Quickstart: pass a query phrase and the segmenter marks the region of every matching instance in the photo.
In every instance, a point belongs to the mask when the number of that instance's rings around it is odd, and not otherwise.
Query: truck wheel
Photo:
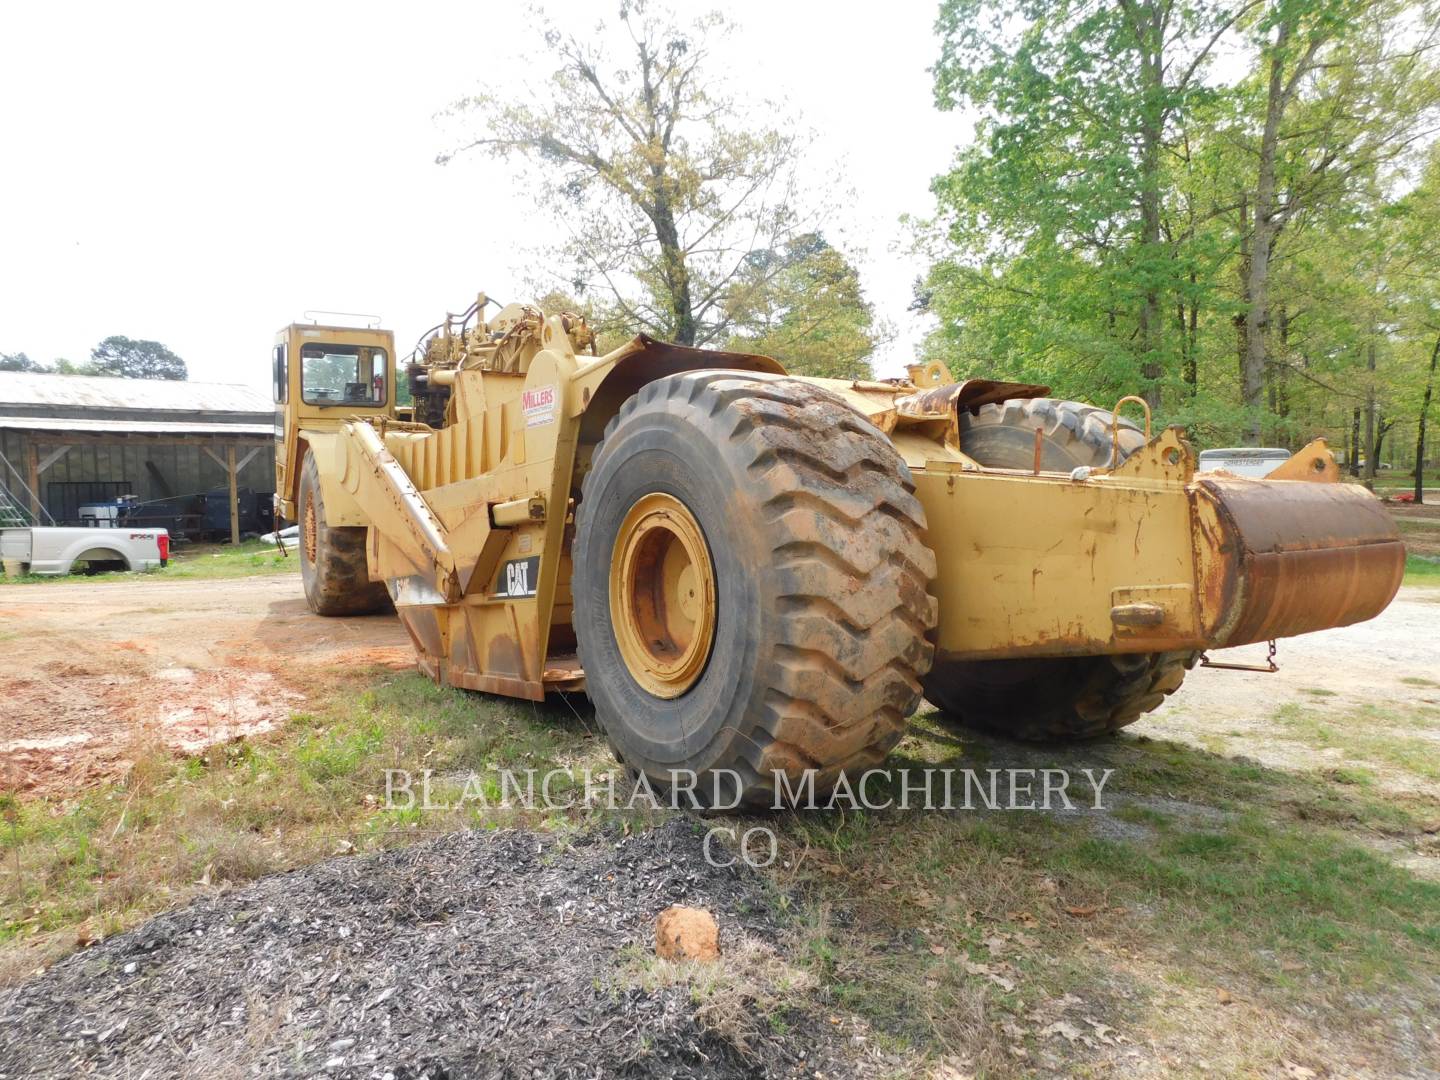
[[[708,805],[757,804],[772,799],[778,770],[799,790],[811,769],[816,793],[829,791],[840,775],[879,764],[901,737],[934,651],[926,636],[935,623],[938,604],[928,592],[936,561],[925,540],[925,519],[907,468],[884,435],[836,397],[818,387],[783,377],[714,370],[673,375],[648,384],[624,404],[595,450],[577,513],[573,584],[575,628],[588,691],[618,759],[657,785],[686,784],[696,774],[695,798]]]
[[[297,507],[300,528],[299,547],[302,582],[309,607],[317,614],[327,616],[358,615],[388,610],[392,607],[386,585],[369,581],[365,555],[366,527],[326,525],[323,494],[318,475],[318,468],[313,450],[307,448],[301,472]]]
[[[958,722],[1018,739],[1040,741],[1088,738],[1108,734],[1132,723],[1162,703],[1179,686],[1200,655],[1194,651],[1063,658],[936,662],[923,682],[927,700]],[[1112,457],[1111,412],[1076,402],[1042,398],[1012,400],[982,407],[976,416],[961,412],[961,448],[984,466],[1028,470],[1033,468],[1035,429],[1042,428],[1042,469],[1068,471],[1078,466],[1108,466]],[[1120,460],[1145,444],[1143,432],[1125,419],[1120,420]]]

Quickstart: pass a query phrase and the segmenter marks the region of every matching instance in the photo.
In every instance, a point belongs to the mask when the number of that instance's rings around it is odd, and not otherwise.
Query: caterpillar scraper
[[[1381,613],[1399,588],[1405,555],[1393,523],[1370,492],[1344,483],[1323,440],[1308,445],[1263,480],[1196,472],[1196,455],[1177,427],[1153,432],[1103,409],[1048,397],[1047,387],[982,380],[953,381],[940,364],[913,367],[907,380],[854,382],[790,376],[770,357],[681,347],[642,336],[601,356],[584,318],[513,304],[493,312],[485,295],[431,331],[402,372],[388,330],[294,324],[275,340],[278,511],[300,525],[302,581],[311,609],[324,616],[394,608],[415,645],[420,669],[442,684],[539,701],[549,692],[586,692],[619,760],[662,785],[681,771],[718,780],[716,798],[770,801],[777,773],[813,772],[817,787],[885,759],[922,697],[955,719],[1026,740],[1100,736],[1131,723],[1175,692],[1204,649],[1260,642],[1359,622]],[[409,383],[413,405],[396,407],[397,377]]]

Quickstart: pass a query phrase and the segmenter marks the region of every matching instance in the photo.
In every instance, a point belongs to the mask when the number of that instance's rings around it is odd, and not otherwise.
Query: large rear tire
[[[925,540],[925,517],[907,468],[885,436],[834,395],[796,379],[729,371],[700,371],[657,379],[624,404],[594,453],[577,513],[573,584],[575,627],[589,694],[619,760],[659,785],[670,785],[677,773],[697,775],[696,796],[712,805],[755,804],[773,799],[776,772],[786,773],[794,788],[811,769],[817,794],[831,788],[840,774],[875,766],[901,738],[934,651],[926,636],[935,623],[938,605],[929,592],[936,561]]]
[[[300,536],[299,548],[302,582],[309,607],[317,614],[327,616],[360,615],[390,610],[392,604],[384,583],[369,581],[365,553],[366,527],[326,525],[324,502],[314,451],[307,448],[302,467],[298,497]]]
[[[1199,653],[1168,652],[1064,658],[937,662],[924,679],[925,698],[959,723],[1026,741],[1053,741],[1104,736],[1132,723],[1161,704],[1180,685]],[[982,407],[976,416],[961,413],[961,447],[984,466],[1027,470],[1033,467],[1036,427],[1042,430],[1042,469],[1068,471],[1078,466],[1109,466],[1113,455],[1110,412],[1083,403],[1042,398],[1012,400]],[[1123,418],[1119,427],[1120,461],[1144,444],[1144,433]]]

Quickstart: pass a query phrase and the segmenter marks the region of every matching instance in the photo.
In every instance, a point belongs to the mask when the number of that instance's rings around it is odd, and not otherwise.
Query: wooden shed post
[[[33,437],[28,442],[28,486],[30,490],[30,505],[33,525],[40,525],[40,513],[41,509],[38,495],[39,479],[38,449]]]
[[[240,538],[238,503],[236,454],[234,445],[227,446],[227,467],[229,483],[229,503],[231,534],[231,545],[238,545]]]

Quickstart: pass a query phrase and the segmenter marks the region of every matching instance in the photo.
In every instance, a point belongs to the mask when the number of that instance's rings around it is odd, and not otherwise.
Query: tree
[[[1282,231],[1294,221],[1343,199],[1354,187],[1372,181],[1378,169],[1397,160],[1433,130],[1434,109],[1440,102],[1440,81],[1429,55],[1440,39],[1440,30],[1431,19],[1415,26],[1416,5],[1397,0],[1272,0],[1252,29],[1261,61],[1256,77],[1262,104],[1258,135],[1247,140],[1255,161],[1253,183],[1247,194],[1254,218],[1246,244],[1244,346],[1241,362],[1241,399],[1250,414],[1243,436],[1251,446],[1260,443],[1262,398],[1269,355],[1271,310],[1269,281],[1275,246]],[[1246,133],[1231,131],[1230,136],[1243,142]]]
[[[92,350],[89,374],[139,379],[170,380],[184,380],[189,376],[184,361],[159,342],[133,339],[117,335],[106,338]]]
[[[1436,337],[1432,346],[1424,386],[1422,401],[1418,414],[1415,453],[1414,484],[1413,493],[1415,503],[1424,504],[1424,476],[1428,417],[1433,394],[1437,367],[1440,362],[1440,331],[1437,331]]]
[[[1429,417],[1440,360],[1440,142],[1432,146],[1419,184],[1400,201],[1396,211],[1401,215],[1395,272],[1395,287],[1399,295],[1398,337],[1405,345],[1416,371],[1406,382],[1412,390],[1411,406],[1416,415],[1414,499],[1423,504],[1425,467],[1428,444]]]
[[[1201,77],[1218,40],[1256,1],[1219,4],[1165,0],[945,0],[938,25],[943,47],[936,70],[936,101],[943,110],[969,103],[980,111],[976,143],[935,187],[943,212],[951,213],[951,235],[962,256],[953,269],[994,280],[1024,261],[1047,301],[1060,272],[1090,295],[1105,323],[1084,333],[1095,359],[1107,368],[1130,367],[1155,406],[1178,343],[1166,334],[1165,298],[1180,292],[1187,274],[1165,234],[1164,207],[1170,154],[1192,109],[1209,95]]]
[[[1201,442],[1262,441],[1295,447],[1317,434],[1353,430],[1351,462],[1379,460],[1377,449],[1417,412],[1429,349],[1415,297],[1437,276],[1401,249],[1398,223],[1416,216],[1421,197],[1404,198],[1418,154],[1435,134],[1440,94],[1435,58],[1440,31],[1434,0],[945,0],[935,90],[942,108],[966,103],[979,111],[976,140],[933,185],[939,212],[929,235],[934,263],[919,293],[941,322],[926,347],[958,373],[1006,375],[1048,383],[1059,393],[1107,403],[1139,386],[1165,422],[1183,422]],[[1224,55],[1230,76],[1220,82],[1209,58]],[[1433,220],[1414,234],[1437,236]]]
[[[11,354],[0,353],[0,371],[15,372],[44,372],[48,370],[43,364],[30,359],[26,353],[20,352]]]
[[[617,23],[578,36],[547,22],[543,37],[549,79],[541,88],[488,90],[456,104],[451,113],[473,118],[481,129],[455,152],[474,149],[523,166],[539,207],[556,216],[571,236],[566,253],[574,265],[572,279],[601,294],[630,327],[687,345],[718,343],[735,331],[734,316],[753,307],[752,295],[770,288],[772,273],[757,269],[751,253],[779,251],[808,229],[806,217],[797,209],[795,168],[803,142],[793,133],[759,124],[715,80],[711,47],[728,26],[718,13],[699,16],[682,25],[675,17],[643,0],[622,0]]]
[[[727,349],[765,354],[778,359],[794,374],[854,380],[874,377],[869,360],[880,339],[871,307],[864,299],[857,269],[817,232],[797,237],[780,250],[752,252],[742,283],[751,275],[763,283],[754,289],[737,289],[746,306],[728,311],[733,331],[724,343]]]

